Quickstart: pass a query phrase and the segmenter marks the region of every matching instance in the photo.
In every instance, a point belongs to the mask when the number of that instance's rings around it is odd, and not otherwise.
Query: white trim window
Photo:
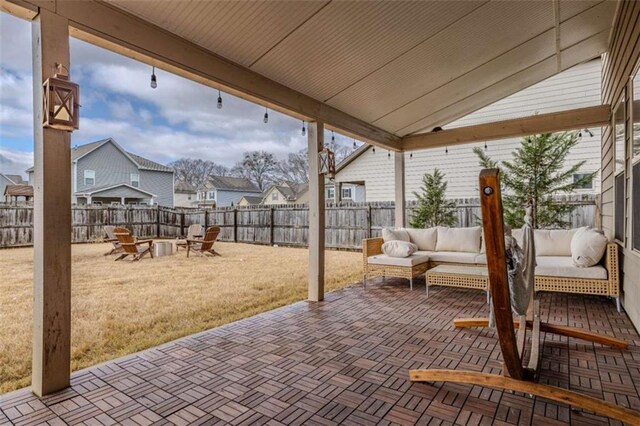
[[[130,176],[130,182],[132,187],[139,188],[140,180],[140,175],[136,173],[131,173]]]
[[[590,175],[590,173],[575,173],[577,174],[573,174],[573,181],[574,183]],[[593,189],[593,177],[592,179],[587,182],[586,182],[576,189],[581,190],[589,189]]]
[[[332,187],[328,188],[327,189],[327,199],[334,199],[335,197],[335,189]]]
[[[352,188],[350,187],[346,187],[342,188],[342,199],[352,199]]]
[[[210,191],[209,191],[207,195],[209,201],[210,200],[215,201],[216,199],[216,191],[214,190]]]
[[[84,170],[84,185],[87,186],[95,186],[96,182],[96,174],[94,170]]]

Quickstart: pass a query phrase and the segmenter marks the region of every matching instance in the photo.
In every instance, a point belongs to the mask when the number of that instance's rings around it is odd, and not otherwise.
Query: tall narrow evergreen
[[[478,157],[482,168],[501,167],[501,181],[504,188],[503,201],[505,222],[513,227],[521,227],[524,222],[525,205],[529,202],[533,202],[533,228],[548,228],[565,227],[569,224],[564,218],[576,207],[570,204],[553,202],[553,195],[570,193],[592,181],[596,173],[584,174],[574,181],[573,176],[577,174],[586,161],[580,161],[566,168],[565,163],[567,155],[579,142],[577,134],[573,132],[549,133],[524,137],[520,146],[512,154],[512,160],[499,164],[491,159],[481,148],[477,147],[473,150]]]
[[[444,175],[436,168],[432,174],[424,174],[422,182],[421,193],[415,192],[413,193],[418,200],[418,206],[409,224],[414,228],[423,228],[437,226],[453,226],[456,222],[455,210],[456,206],[456,202],[446,199],[446,192],[448,183],[444,179]]]

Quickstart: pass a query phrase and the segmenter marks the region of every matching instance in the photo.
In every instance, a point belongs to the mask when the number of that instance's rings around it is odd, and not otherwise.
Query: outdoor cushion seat
[[[430,261],[429,260],[429,256],[416,252],[410,256],[405,258],[390,257],[390,256],[383,254],[368,257],[368,263],[371,264],[376,265],[395,266],[410,267]]]
[[[413,255],[423,255],[427,256],[433,262],[443,262],[454,263],[471,264],[475,264],[479,253],[463,252],[441,251],[418,251]]]
[[[570,278],[593,279],[599,279],[606,280],[608,276],[605,267],[601,265],[597,265],[590,267],[577,267],[570,256],[536,256],[537,265],[535,271],[535,276],[548,276]]]

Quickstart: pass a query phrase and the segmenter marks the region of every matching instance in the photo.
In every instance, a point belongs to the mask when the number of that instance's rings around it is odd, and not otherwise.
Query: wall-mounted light
[[[60,130],[72,131],[79,128],[79,85],[69,81],[68,71],[62,64],[56,63],[55,65],[56,71],[53,77],[48,78],[43,84],[43,126]]]
[[[319,174],[327,176],[331,179],[334,179],[335,175],[335,154],[325,146],[322,151],[319,152]]]
[[[150,87],[154,89],[157,88],[157,78],[155,74],[155,66],[152,67],[152,72],[150,84]]]
[[[269,117],[268,113],[268,109],[266,107],[265,109],[265,113],[263,119],[263,121],[265,124],[268,123]]]
[[[222,98],[221,99],[221,94],[220,90],[218,90],[217,107],[218,109],[222,109],[223,105]]]

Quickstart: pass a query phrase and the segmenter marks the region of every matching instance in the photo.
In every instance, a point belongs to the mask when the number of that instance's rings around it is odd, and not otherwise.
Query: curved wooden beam
[[[540,322],[540,331],[576,338],[620,349],[628,349],[628,343],[624,340],[613,337],[601,335],[590,331],[574,327]],[[455,328],[465,328],[488,327],[489,321],[487,318],[465,318],[463,319],[456,319],[452,322]],[[514,328],[519,328],[519,322],[514,319]],[[532,322],[528,321],[526,326],[530,329],[533,325]]]
[[[617,420],[633,425],[640,425],[640,412],[619,406],[609,402],[588,396],[572,391],[552,386],[519,380],[499,375],[465,371],[447,370],[410,370],[410,380],[414,382],[443,382],[462,383],[515,391],[534,395],[561,403],[577,407]]]

